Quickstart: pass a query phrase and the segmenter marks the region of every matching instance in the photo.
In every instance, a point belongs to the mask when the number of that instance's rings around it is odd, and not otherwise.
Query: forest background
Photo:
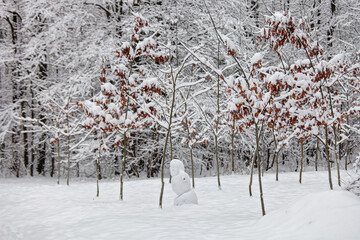
[[[220,175],[233,173],[248,174],[261,167],[262,172],[275,171],[277,180],[279,171],[300,171],[300,177],[304,169],[329,170],[329,184],[332,189],[331,167],[338,170],[337,184],[341,184],[340,169],[346,169],[355,162],[359,151],[360,82],[359,78],[360,40],[360,2],[356,0],[211,1],[112,0],[60,1],[4,0],[0,4],[0,175],[17,177],[41,175],[55,177],[65,176],[68,185],[73,177],[121,178],[121,190],[124,177],[162,177],[169,177],[168,166],[170,159],[182,159],[196,186],[194,177],[218,175],[218,188],[222,188]]]

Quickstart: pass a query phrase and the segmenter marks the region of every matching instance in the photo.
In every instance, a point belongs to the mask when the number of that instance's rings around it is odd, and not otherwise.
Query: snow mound
[[[176,206],[180,206],[186,204],[198,204],[198,199],[196,194],[194,190],[191,189],[191,190],[181,195],[174,199],[174,205]]]
[[[294,240],[299,239],[303,240],[318,239],[335,240],[342,239],[353,240],[360,239],[360,198],[349,192],[345,191],[327,191],[306,195],[288,207],[277,211],[272,212],[265,216],[256,224],[255,228],[263,230],[266,235],[265,239],[290,239]]]
[[[356,177],[352,177],[354,178],[345,185],[344,189],[351,192],[356,195],[360,197],[360,176]]]

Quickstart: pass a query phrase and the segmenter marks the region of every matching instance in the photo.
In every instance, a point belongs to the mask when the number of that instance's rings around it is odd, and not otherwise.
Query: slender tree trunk
[[[347,131],[346,133],[346,137],[347,137],[346,141],[345,152],[345,169],[347,172],[348,168],[347,170],[349,152],[349,139],[350,135]],[[346,110],[350,109],[349,108],[349,97],[347,92],[346,97],[347,101],[346,102],[347,107]],[[347,124],[349,124],[349,120],[347,117]]]
[[[256,139],[257,150],[258,166],[258,172],[259,182],[260,198],[262,211],[262,215],[265,216],[265,208],[263,196],[262,182],[261,177],[261,161],[259,151],[259,144],[260,138],[258,128],[258,124],[256,123],[255,122]]]
[[[69,186],[70,169],[70,143],[69,126],[69,118],[68,113],[66,118],[67,120],[67,127],[68,131],[67,140],[67,185]]]
[[[34,161],[35,157],[34,148],[34,133],[31,133],[31,144],[30,142],[31,148],[31,153],[30,162],[31,160],[30,167],[30,176],[33,176],[34,170]],[[31,103],[31,110],[30,108],[31,114],[30,113],[31,117],[33,120],[35,117],[34,109],[35,105],[35,102],[34,97],[35,99],[33,88],[33,83],[34,82],[30,81],[30,85]]]
[[[125,131],[123,137],[123,146],[124,144],[123,155],[122,166],[120,176],[120,200],[123,200],[123,181],[125,168],[126,164],[127,150],[127,139],[126,135],[127,131]],[[125,121],[126,121],[128,116],[129,106],[130,97],[128,96],[127,95],[125,110]],[[130,63],[130,69],[129,76],[131,76],[132,72],[132,63]]]
[[[232,148],[231,149],[232,167],[232,174],[236,173],[235,172],[235,153],[234,155],[235,151],[234,141],[235,135],[235,118],[233,118],[233,125],[232,129],[231,144]]]
[[[219,159],[218,152],[218,138],[219,126],[220,116],[219,118],[220,112],[220,77],[218,74],[217,81],[217,110],[216,115],[217,113],[216,121],[216,125],[215,142],[216,160],[217,175],[218,185],[219,190],[221,190],[220,173]],[[217,63],[218,69],[220,66],[220,40],[218,40],[218,56]]]
[[[97,195],[95,196],[99,197],[99,181],[101,178],[100,168],[100,164],[101,148],[101,142],[100,138],[98,138],[99,142],[99,144],[98,157],[96,161],[96,165],[97,181]]]
[[[170,142],[170,162],[173,158],[173,150],[172,137],[171,130],[170,132],[169,140]]]
[[[278,171],[279,167],[278,160],[278,155],[279,155],[277,147],[277,142],[274,130],[274,126],[273,128],[273,132],[274,142],[275,147],[276,161],[276,181],[278,181]]]
[[[34,151],[33,142],[34,142],[32,138],[32,145],[31,152],[31,156],[30,161],[31,159],[30,172],[30,176],[33,176],[34,174],[34,165],[35,155]],[[33,135],[32,133],[32,137],[33,139]]]
[[[28,169],[29,161],[28,146],[29,148],[28,140],[28,136],[27,129],[24,122],[23,126],[22,124],[23,138],[24,149],[23,153],[24,161],[24,165],[26,169],[26,172]],[[25,103],[23,100],[21,103],[21,108],[22,118],[26,119],[25,107]],[[24,94],[23,92],[22,94]]]
[[[315,163],[315,171],[318,171],[318,159],[319,145],[319,140],[317,137],[316,148]]]
[[[215,135],[215,145],[216,157],[216,161],[217,175],[218,187],[220,191],[221,189],[220,174],[220,168],[218,152],[218,137],[219,136]]]
[[[337,140],[336,129],[333,125],[334,137],[334,146],[335,160],[337,165],[338,181],[338,185],[341,186],[340,171],[339,163],[337,153]],[[332,100],[331,94],[330,87],[327,87],[328,92],[329,96],[329,101],[331,112],[332,117],[334,117],[334,114]],[[335,0],[332,0],[331,4],[334,4],[334,9],[331,10],[335,11]],[[328,132],[326,132],[327,140],[328,141]],[[329,146],[327,146],[327,151],[329,151]],[[331,185],[331,190],[332,188],[332,183]],[[328,142],[326,143],[328,144]],[[328,160],[330,160],[329,158]],[[333,12],[332,13],[333,15]]]
[[[124,133],[123,146],[124,146],[123,153],[123,158],[121,171],[120,178],[120,200],[123,200],[123,178],[126,164],[127,148],[127,142],[126,133]]]
[[[189,146],[191,162],[192,181],[192,187],[195,188],[194,171],[195,173],[194,167],[193,152],[192,145],[190,145],[191,138],[190,135],[190,131],[188,125],[188,121],[186,117],[185,121],[186,121],[185,127],[186,125],[187,135],[188,133]],[[187,107],[185,102],[185,112],[187,111]],[[170,178],[171,180],[171,176],[170,174]],[[171,181],[170,182],[171,184]]]
[[[79,178],[80,176],[80,166],[79,162],[76,162],[76,177]]]
[[[328,130],[326,125],[325,128],[325,147],[327,162],[328,168],[329,184],[331,190],[333,190],[333,186],[332,182],[331,171],[330,156],[329,149],[328,140],[329,142],[328,135]]]
[[[171,124],[169,124],[169,128],[168,128],[165,140],[163,155],[162,161],[161,164],[161,189],[159,203],[159,207],[162,208],[162,201],[164,189],[165,182],[164,181],[164,168],[166,157],[167,142],[168,142],[169,135]],[[171,111],[172,113],[172,108]],[[171,114],[170,117],[171,119]]]
[[[303,165],[304,152],[303,149],[303,141],[301,141],[301,155],[300,170],[299,182],[301,185],[302,181]]]
[[[265,165],[265,158],[266,148],[265,144],[264,135],[262,135],[262,156],[261,160],[262,168],[261,166],[262,172],[261,170],[262,176],[264,176],[265,168],[266,170]]]
[[[57,184],[60,184],[60,166],[61,162],[60,151],[60,138],[58,135],[57,146]]]
[[[328,28],[327,35],[328,47],[331,48],[332,48],[333,44],[332,43],[333,34],[335,29],[335,25],[334,24],[330,22],[329,25],[329,30]],[[335,13],[336,9],[336,2],[335,0],[331,0],[330,8],[331,12],[331,16],[330,21],[334,18]]]
[[[172,139],[172,135],[170,130],[169,142],[170,140],[170,162],[173,158],[173,150]],[[169,183],[171,183],[172,177],[170,173],[169,179]]]
[[[345,155],[345,169],[347,172],[348,168],[347,170],[348,161],[348,157],[349,151],[348,150],[349,142],[347,139],[346,144],[346,148],[345,152],[346,150]]]
[[[249,186],[249,195],[252,196],[252,188],[253,174],[255,162],[257,161],[257,148],[254,153],[253,159],[251,165],[250,179]]]
[[[165,186],[164,177],[164,168],[166,159],[166,155],[167,145],[171,131],[172,123],[172,119],[174,107],[176,91],[176,79],[174,79],[173,74],[172,70],[171,72],[172,80],[173,85],[172,98],[169,117],[169,122],[164,145],[163,157],[161,163],[161,189],[159,203],[159,207],[162,208],[162,202],[164,190],[164,184]]]
[[[54,156],[55,152],[55,148],[53,144],[51,148],[51,154],[52,152],[51,157],[51,165],[50,176],[53,177],[55,168],[55,154]]]
[[[337,128],[333,127],[334,135],[334,149],[335,157],[337,168],[338,181],[338,185],[341,186],[341,181],[340,170],[340,166],[338,157],[337,152],[337,138],[336,129]]]
[[[195,188],[194,172],[194,167],[193,152],[192,147],[190,147],[190,153],[191,161],[192,175],[192,187]]]

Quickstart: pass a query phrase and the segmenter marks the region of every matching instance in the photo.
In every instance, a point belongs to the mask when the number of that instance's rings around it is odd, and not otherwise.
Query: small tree
[[[101,91],[92,99],[78,104],[85,110],[86,115],[90,118],[84,123],[84,127],[88,129],[97,128],[103,135],[116,132],[121,134],[115,138],[114,145],[123,147],[123,153],[122,166],[120,176],[120,200],[123,200],[123,181],[126,164],[128,141],[131,136],[130,132],[141,127],[147,127],[151,126],[157,111],[153,106],[154,104],[150,99],[153,94],[160,94],[161,91],[155,77],[151,77],[152,73],[151,69],[147,65],[146,60],[149,59],[158,64],[164,63],[168,59],[159,52],[155,52],[156,43],[152,36],[148,37],[144,37],[141,35],[149,33],[148,21],[143,18],[140,14],[135,14],[133,27],[129,42],[124,42],[117,53],[118,61],[111,75],[107,75],[106,69],[104,67],[100,75]]]

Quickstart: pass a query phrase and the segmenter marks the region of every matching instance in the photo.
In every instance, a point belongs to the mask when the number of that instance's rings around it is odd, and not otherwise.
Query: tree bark
[[[69,123],[69,118],[68,113],[66,117],[67,123],[67,185],[69,186],[70,169],[70,137],[69,132],[70,128]]]
[[[219,159],[218,152],[218,138],[219,126],[220,116],[219,118],[220,110],[220,77],[218,74],[217,81],[217,110],[216,115],[217,115],[216,119],[216,123],[215,142],[215,148],[216,160],[217,176],[218,186],[219,190],[221,190],[220,173]],[[220,65],[220,40],[218,40],[218,53],[217,66],[219,69]]]
[[[319,145],[319,139],[317,138],[316,146],[316,150],[315,163],[315,171],[318,171],[318,159]]]
[[[329,24],[329,28],[327,32],[327,36],[328,46],[330,49],[333,45],[332,41],[333,37],[333,34],[335,29],[335,25],[334,24],[330,22]],[[330,21],[332,20],[335,14],[336,8],[336,2],[335,0],[331,0],[330,8],[331,12],[331,17]]]
[[[60,184],[60,166],[61,162],[60,151],[60,138],[58,135],[57,146],[57,184]]]
[[[301,155],[300,170],[299,182],[301,185],[302,181],[303,165],[304,152],[303,149],[303,141],[301,141]]]
[[[52,145],[51,150],[51,164],[50,175],[52,178],[54,174],[55,164],[55,158],[54,153],[55,155],[55,149],[54,145]]]
[[[260,138],[258,129],[258,125],[259,124],[255,123],[255,127],[256,139],[257,150],[258,166],[258,172],[260,196],[261,205],[262,211],[262,215],[265,216],[266,212],[265,213],[265,208],[263,196],[262,182],[261,177],[261,161],[259,151],[259,144]]]
[[[331,170],[330,157],[328,141],[329,141],[328,136],[328,130],[326,125],[325,127],[325,147],[327,162],[328,169],[329,185],[331,190],[333,190],[333,187],[331,174]]]
[[[195,188],[194,172],[194,167],[193,152],[192,147],[190,147],[190,153],[191,161],[192,175],[192,187]]]
[[[335,158],[337,169],[338,180],[338,184],[341,188],[341,181],[340,170],[340,166],[338,157],[337,152],[337,138],[336,129],[337,128],[333,127],[334,135],[334,148]]]
[[[124,146],[123,153],[123,158],[121,171],[120,178],[120,200],[123,200],[123,180],[126,163],[127,151],[127,143],[126,132],[124,133],[123,146]]]
[[[278,181],[278,168],[279,170],[278,157],[279,153],[277,147],[277,142],[274,130],[274,126],[273,128],[273,132],[274,142],[275,147],[276,161],[276,181]]]
[[[253,159],[251,165],[250,179],[249,186],[249,195],[251,198],[252,194],[252,189],[253,173],[255,163],[257,160],[257,148],[254,153]]]
[[[234,141],[235,135],[235,118],[233,118],[233,125],[232,129],[231,142],[231,152],[232,166],[231,164],[232,168],[232,174],[236,173],[235,172],[235,153],[234,155],[235,151]]]
[[[101,140],[99,136],[98,138],[99,142],[98,157],[96,161],[96,165],[97,181],[97,197],[99,197],[99,182],[101,179],[100,165],[101,149]]]
[[[165,186],[164,177],[164,168],[166,159],[166,155],[167,145],[171,131],[172,123],[172,119],[175,101],[176,89],[176,78],[174,79],[173,73],[171,70],[172,81],[173,87],[172,96],[172,100],[170,110],[168,127],[165,140],[163,153],[163,157],[161,163],[161,189],[159,203],[159,207],[162,208],[162,202],[164,190],[164,184]]]

